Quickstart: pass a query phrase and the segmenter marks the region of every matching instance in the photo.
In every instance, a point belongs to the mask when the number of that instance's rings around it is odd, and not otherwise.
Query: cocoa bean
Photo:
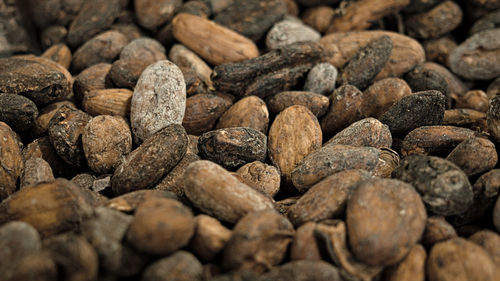
[[[220,117],[216,127],[218,129],[236,127],[248,127],[259,131],[264,134],[266,134],[269,126],[269,113],[265,102],[257,96],[248,96],[235,103],[223,113]]]
[[[305,194],[301,196],[299,200],[288,209],[287,216],[296,227],[310,221],[317,222],[322,220],[340,217],[343,215],[348,198],[356,187],[358,183],[371,178],[370,173],[362,170],[346,170],[334,174],[325,178],[310,188]]]
[[[37,185],[24,188],[0,203],[0,224],[11,221],[16,220],[27,222],[37,229],[42,237],[47,237],[65,231],[74,230],[78,230],[80,223],[92,213],[91,201],[87,194],[79,187],[67,180],[61,179],[57,179],[49,183],[42,183]]]
[[[207,93],[202,93],[187,97],[186,102],[184,117],[181,123],[189,134],[200,135],[209,131],[213,128],[218,119],[231,107],[232,101],[224,97],[224,96]]]
[[[77,15],[71,23],[68,30],[67,41],[69,45],[74,47],[79,45],[91,38],[95,35],[111,26],[111,25],[120,12],[121,8],[119,4],[119,0],[114,0],[103,2],[98,1],[100,0],[93,0],[89,1],[85,1],[82,5]],[[90,22],[89,19],[95,19]]]
[[[127,45],[128,41],[125,35],[117,31],[108,31],[98,35],[87,41],[80,47],[75,52],[72,62],[72,70],[77,73],[89,67],[99,63],[110,63],[118,57],[123,48]]]
[[[171,124],[181,124],[182,120],[184,116],[186,100],[185,84],[182,73],[178,67],[169,61],[159,61],[147,67],[141,75],[134,90],[132,98],[130,111],[131,117],[131,126],[134,135],[140,143],[160,130]]]
[[[467,177],[461,169],[450,161],[437,157],[421,155],[410,155],[403,159],[400,166],[393,172],[393,177],[412,184],[420,194],[429,211],[435,214],[446,216],[459,214],[465,212],[471,205],[473,201],[473,195],[472,188]]]
[[[361,90],[365,89],[367,87],[386,64],[392,51],[393,46],[391,38],[388,36],[384,35],[370,42],[365,46],[359,49],[355,55],[344,65],[339,79],[340,84],[349,84],[354,86]]]
[[[147,38],[140,38],[132,41],[125,46],[121,50],[119,59],[114,62],[109,72],[109,76],[113,82],[118,87],[129,88],[133,89],[142,73],[149,65],[161,60],[166,60],[165,49],[158,41]]]
[[[288,247],[292,239],[294,231],[291,223],[283,216],[273,210],[262,210],[264,211],[252,212],[241,218],[233,229],[232,234],[224,250],[222,263],[224,268],[229,269],[249,269],[261,273],[275,265],[280,264],[284,258]],[[267,253],[263,257],[262,253]]]
[[[170,256],[159,260],[150,265],[144,272],[141,281],[177,280],[194,281],[201,280],[203,270],[202,265],[191,253],[184,251],[179,251]]]
[[[293,170],[303,158],[312,152],[321,147],[322,139],[322,132],[316,117],[305,107],[298,105],[294,105],[283,110],[276,118],[271,126],[268,136],[268,144],[269,156],[272,163],[277,166],[285,182],[291,183],[291,174]]]
[[[214,162],[228,169],[233,169],[254,161],[259,161],[264,162],[267,154],[267,139],[265,135],[255,129],[244,127],[235,127],[211,131],[201,135],[198,141],[198,145],[199,155],[203,158]]]
[[[0,59],[0,92],[15,94],[19,94],[27,97],[33,101],[38,106],[44,106],[60,98],[66,97],[70,90],[70,82],[65,75],[60,70],[41,62],[20,58],[8,58],[6,59]]]
[[[374,169],[377,163],[380,152],[376,148],[366,147],[357,147],[346,145],[331,144],[323,147],[311,153],[304,158],[298,164],[291,174],[291,177],[294,187],[301,192],[309,190],[311,186],[328,176],[341,171],[351,169],[360,169],[370,171]]]
[[[380,121],[385,124],[388,125],[393,135],[404,135],[413,130],[421,126],[440,125],[442,122],[446,105],[446,99],[444,95],[438,91],[429,91],[419,92],[402,98],[392,106],[380,117]]]
[[[482,280],[495,280],[496,272],[495,266],[488,253],[479,246],[462,238],[454,238],[434,245],[429,254],[426,266],[427,274],[430,281],[439,280],[467,280],[466,276],[473,276]]]
[[[425,208],[421,198],[412,186],[401,181],[390,179],[374,179],[360,183],[347,202],[346,220],[349,243],[354,254],[363,262],[370,265],[390,265],[401,261],[410,251],[420,238],[424,230],[427,216]],[[384,220],[377,219],[381,216],[385,217]]]
[[[437,38],[455,29],[459,25],[462,20],[463,13],[459,5],[452,1],[446,1],[423,13],[414,15],[407,18],[406,23],[408,30],[408,34],[413,37],[422,38]]]
[[[171,124],[155,133],[144,141],[141,145],[126,156],[115,170],[112,179],[112,189],[115,194],[120,195],[128,192],[146,188],[150,188],[172,169],[173,169],[186,153],[188,141],[187,135],[183,127],[176,124]]]
[[[186,195],[193,204],[202,211],[223,221],[234,223],[248,213],[255,211],[266,209],[273,208],[273,203],[269,198],[241,182],[222,167],[212,162],[206,160],[194,161],[189,165],[185,173],[184,185]]]
[[[172,199],[152,198],[143,202],[137,209],[126,235],[126,239],[139,251],[157,255],[168,255],[187,245],[193,234],[195,225],[194,218],[191,211],[181,203]]]
[[[48,131],[50,141],[58,155],[67,163],[78,168],[82,168],[86,166],[85,156],[84,156],[81,137],[85,127],[90,120],[91,116],[82,111],[75,108],[63,105],[54,115],[50,121]]]
[[[272,198],[276,195],[280,188],[280,175],[278,169],[273,166],[265,164],[259,161],[255,161],[244,165],[237,170],[236,174],[239,180],[258,191]]]
[[[309,27],[303,24],[295,22],[288,20],[283,20],[278,22],[267,32],[266,41],[266,47],[269,49],[275,49],[279,47],[298,42],[317,41],[321,38],[320,33]]]
[[[94,172],[101,174],[110,173],[121,164],[122,160],[132,149],[132,138],[129,126],[125,120],[119,117],[115,117],[106,115],[101,115],[91,119],[86,126],[82,134],[82,147],[89,166]]]
[[[266,1],[258,0],[233,0],[229,5],[214,18],[215,22],[238,32],[254,41],[258,41],[268,30],[270,28],[285,15],[287,11],[287,7],[284,1],[276,0],[270,0]],[[244,19],[241,15],[248,15]]]
[[[446,221],[444,217],[438,216],[431,216],[433,217],[428,217],[424,233],[422,237],[422,243],[425,245],[433,245],[440,242],[453,238],[457,237],[457,233],[451,224]]]
[[[195,253],[202,259],[206,261],[212,261],[225,247],[231,236],[231,231],[222,225],[217,219],[204,215],[199,215],[195,217],[195,231],[192,239],[190,243],[190,247],[194,253]]]
[[[181,0],[164,0],[160,1],[142,0],[134,0],[135,13],[138,23],[143,27],[150,30],[154,30],[171,20],[176,12],[181,8],[182,2]]]

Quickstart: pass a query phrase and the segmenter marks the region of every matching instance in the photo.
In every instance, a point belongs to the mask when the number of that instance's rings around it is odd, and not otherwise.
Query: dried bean
[[[141,145],[126,156],[115,170],[112,179],[112,188],[114,193],[118,195],[132,191],[141,189],[150,188],[165,175],[173,169],[186,153],[188,141],[187,135],[183,127],[177,124],[169,125],[155,133],[144,141]]]
[[[295,22],[288,20],[284,20],[277,23],[271,28],[267,34],[266,39],[266,47],[269,49],[275,49],[279,47],[298,42],[317,41],[321,38],[320,33],[309,27],[303,24]]]
[[[363,116],[368,117],[373,117],[378,118],[402,98],[408,96],[412,93],[411,89],[407,83],[402,79],[390,77],[391,78],[386,78],[376,81],[363,92],[361,104],[361,111]]]
[[[440,280],[455,280],[460,281],[469,279],[465,276],[475,276],[478,280],[493,281],[496,277],[496,268],[488,253],[479,246],[462,238],[454,238],[434,245],[429,254],[426,267],[427,275],[431,281]]]
[[[95,280],[97,277],[99,265],[98,256],[95,250],[89,242],[83,236],[72,234],[63,234],[58,236],[52,237],[44,241],[44,248],[47,250],[57,266],[64,280],[73,281],[88,281]]]
[[[370,147],[357,147],[346,145],[331,144],[323,147],[311,153],[301,160],[291,173],[291,177],[294,187],[301,192],[305,192],[313,185],[328,176],[341,171],[351,169],[360,169],[370,171],[374,169],[378,161],[380,150]]]
[[[268,144],[269,156],[272,163],[277,166],[282,176],[284,181],[290,183],[291,179],[291,174],[293,170],[302,159],[317,149],[321,147],[322,139],[322,132],[316,117],[305,107],[298,105],[294,105],[283,110],[276,118],[271,126],[268,136]]]
[[[182,0],[163,0],[159,1],[143,0],[134,0],[135,13],[138,23],[143,27],[150,30],[154,30],[166,23],[172,19],[175,13],[180,8],[182,4]]]
[[[169,280],[196,281],[201,280],[203,270],[202,265],[191,253],[184,251],[179,251],[165,258],[158,260],[146,268],[141,279],[143,281],[165,281]]]
[[[195,217],[195,231],[190,243],[190,247],[194,253],[195,253],[202,259],[206,261],[212,261],[225,247],[231,236],[231,231],[222,225],[217,219],[204,215],[199,215]]]
[[[391,0],[387,1],[373,0],[366,0],[364,1],[355,2],[344,8],[340,17],[334,17],[327,31],[327,33],[339,32],[353,30],[361,30],[369,28],[372,24],[374,22],[391,13],[396,13],[411,2],[407,0]]]
[[[273,203],[269,198],[241,182],[220,166],[212,162],[205,160],[202,160],[191,163],[188,167],[185,173],[184,185],[186,195],[193,204],[204,212],[217,218],[223,221],[234,223],[248,213],[255,211],[266,209],[273,208]]]
[[[338,72],[336,68],[332,65],[328,63],[320,63],[312,67],[307,76],[304,86],[304,91],[314,92],[319,94],[326,95],[330,94],[335,88],[335,83],[337,79]]]
[[[271,26],[282,18],[287,13],[287,7],[284,1],[276,0],[269,0],[265,1],[261,0],[233,0],[231,4],[230,4],[214,18],[215,22],[236,31],[241,34],[257,42],[268,30]],[[247,15],[246,17],[242,17],[241,15]]]
[[[39,113],[37,107],[34,102],[27,98],[16,94],[0,93],[0,121],[5,123],[11,127],[14,131],[18,132],[22,132],[26,131],[30,129],[35,125],[35,121]]]
[[[330,105],[326,114],[321,121],[321,128],[325,136],[329,136],[334,134],[349,126],[351,124],[363,118],[361,109],[364,99],[364,94],[357,88],[351,85],[344,85],[334,90],[334,91],[329,97],[330,101]]]
[[[181,203],[172,199],[152,198],[143,202],[137,209],[127,231],[126,238],[137,250],[152,254],[165,256],[175,252],[188,244],[194,232],[194,228],[195,224],[193,215],[189,209]]]
[[[41,158],[28,158],[24,163],[24,168],[23,172],[21,176],[20,189],[24,188],[28,186],[35,185],[41,183],[54,181],[54,178],[52,170],[50,166],[46,161]]]
[[[393,46],[391,38],[388,36],[384,35],[370,42],[365,46],[359,49],[356,53],[344,66],[341,74],[339,78],[341,84],[350,84],[362,90],[371,84],[372,81],[386,64],[391,54]]]
[[[110,82],[108,75],[110,69],[112,65],[105,63],[100,63],[92,66],[83,70],[75,77],[73,87],[75,98],[78,103],[81,103],[87,91],[105,89]]]
[[[212,76],[212,80],[216,89],[240,97],[255,95],[262,98],[284,91],[289,90],[298,83],[300,78],[314,65],[320,60],[323,54],[323,49],[318,43],[312,42],[300,42],[278,48],[263,55],[237,63],[231,64],[223,64],[215,67]]]
[[[121,32],[115,31],[108,31],[97,35],[91,39],[85,42],[82,46],[78,48],[74,55],[72,62],[72,70],[75,72],[79,72],[89,67],[99,63],[110,63],[117,58],[121,51],[128,44],[128,39]]]
[[[56,112],[50,121],[48,131],[50,141],[58,155],[67,163],[78,168],[82,168],[86,166],[85,156],[84,156],[81,137],[85,127],[90,120],[91,116],[82,111],[75,108],[64,105]]]
[[[176,39],[195,52],[210,63],[216,65],[233,62],[237,62],[256,57],[259,55],[259,51],[254,43],[249,39],[225,27],[207,19],[193,15],[187,14],[179,14],[172,20],[173,28],[173,35]]]
[[[375,118],[367,118],[353,123],[348,127],[338,133],[324,144],[324,146],[336,144],[348,145],[361,147],[363,146],[379,148],[390,148],[392,145],[392,137],[388,126],[383,124]]]
[[[229,269],[248,269],[261,273],[269,269],[273,266],[281,263],[285,256],[288,247],[292,240],[294,232],[292,224],[283,216],[273,210],[265,210],[251,213],[243,217],[238,222],[234,228],[231,236],[224,250],[222,263],[224,268]]]
[[[350,246],[357,258],[363,262],[372,265],[389,265],[394,264],[403,259],[420,238],[424,230],[427,216],[423,202],[419,195],[412,186],[403,182],[391,179],[376,179],[362,182],[351,195],[347,203],[346,221]],[[385,217],[384,220],[377,219],[381,216]]]
[[[498,61],[500,49],[500,29],[495,29],[487,30],[474,34],[452,51],[449,57],[450,65],[453,72],[465,78],[470,79],[486,80],[495,78],[500,75],[500,70]]]
[[[237,170],[236,174],[239,180],[251,187],[272,198],[276,195],[280,188],[280,175],[278,170],[275,166],[268,165],[259,161],[255,161],[244,165]]]
[[[416,65],[425,61],[425,53],[423,47],[415,40],[407,36],[392,32],[386,31],[359,31],[355,32],[338,32],[326,35],[320,40],[320,44],[324,47],[327,61],[336,67],[341,68],[359,49],[380,36],[386,35],[391,38],[393,45],[392,52],[389,59],[384,67],[374,79],[378,80],[389,77],[398,77],[412,69]]]
[[[119,4],[119,0],[112,0],[104,2],[97,0],[92,0],[90,1],[85,1],[78,13],[71,23],[68,30],[67,41],[70,46],[77,46],[91,38],[95,35],[111,26],[111,25],[120,12],[121,8]],[[90,22],[89,19],[95,19]]]
[[[218,129],[236,127],[248,127],[257,130],[266,135],[269,124],[269,113],[265,102],[257,96],[248,96],[235,103],[222,114],[219,119],[216,128]]]
[[[393,173],[393,177],[412,184],[420,194],[429,211],[435,214],[446,216],[460,214],[466,211],[472,205],[474,193],[467,177],[461,169],[451,162],[441,158],[431,156],[419,155],[412,155],[404,158],[401,164]]]
[[[459,143],[446,158],[448,160],[454,163],[462,169],[467,176],[476,175],[491,170],[497,165],[498,157],[494,143],[484,138],[471,138]]]
[[[129,126],[123,118],[105,115],[101,115],[91,119],[86,126],[82,134],[82,142],[83,150],[89,166],[94,172],[101,174],[113,172],[120,164],[125,155],[131,151],[132,147],[132,138]]]
[[[480,135],[470,129],[451,126],[422,126],[408,133],[401,144],[401,151],[403,156],[415,154],[421,154],[442,155],[444,156],[448,154],[459,144],[465,140]]]
[[[71,51],[67,45],[63,44],[56,44],[47,49],[41,56],[45,58],[49,59],[59,64],[64,67],[64,68],[69,69],[72,59],[72,55]]]
[[[446,1],[423,13],[414,15],[407,18],[406,23],[408,30],[408,34],[413,37],[422,38],[437,38],[453,30],[461,23],[463,14],[459,5],[452,1]]]
[[[232,101],[224,96],[208,93],[201,93],[188,97],[186,100],[186,106],[184,116],[182,123],[186,130],[189,134],[200,135],[209,131],[212,129],[217,121],[224,113],[229,114],[228,109],[232,106]],[[244,118],[248,118],[247,114]],[[237,113],[241,114],[242,112]]]
[[[430,90],[416,93],[402,98],[392,106],[380,117],[380,121],[388,126],[393,135],[404,135],[413,130],[421,126],[440,125],[443,119],[446,103],[446,99],[444,95],[438,91]]]
[[[24,188],[11,196],[0,204],[0,224],[11,221],[16,220],[27,222],[37,229],[41,236],[45,237],[65,231],[73,230],[77,230],[81,222],[92,213],[91,201],[87,193],[69,181],[62,179],[58,179],[49,183],[44,183]]]
[[[130,114],[131,101],[133,96],[133,92],[127,89],[118,89],[103,89],[91,90],[85,93],[84,97],[82,101],[82,107],[84,111],[93,116],[103,115],[107,115],[120,116],[126,118],[128,118]]]
[[[426,224],[425,231],[422,237],[422,243],[425,245],[433,245],[437,243],[453,238],[457,237],[457,233],[451,224],[446,221],[444,217],[438,216],[433,216],[428,218]]]
[[[166,58],[164,47],[157,41],[149,38],[140,38],[132,41],[125,46],[123,48],[120,53],[120,58],[114,62],[109,72],[109,76],[113,82],[117,87],[130,88],[134,88],[142,72],[150,65],[158,61],[165,60]]]
[[[70,82],[65,75],[59,70],[45,63],[21,58],[8,58],[6,59],[0,59],[0,92],[23,95],[34,101],[37,106],[44,106],[60,98],[67,96],[70,89]]]
[[[181,71],[177,66],[169,61],[159,61],[147,67],[142,73],[137,83],[132,97],[130,113],[131,125],[134,136],[141,142],[160,130],[171,124],[181,124],[185,112],[186,96],[185,82]]]
[[[326,219],[341,217],[344,212],[347,200],[353,191],[360,182],[371,178],[371,173],[361,170],[346,170],[334,174],[325,178],[313,186],[293,205],[288,209],[287,216],[296,227],[310,221],[317,222]]]

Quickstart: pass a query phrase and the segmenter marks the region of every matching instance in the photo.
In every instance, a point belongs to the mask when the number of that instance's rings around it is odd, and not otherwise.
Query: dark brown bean
[[[388,125],[393,135],[404,135],[413,130],[421,126],[436,125],[440,125],[442,122],[446,105],[446,99],[444,95],[438,91],[424,91],[407,96],[402,98],[385,112],[380,118],[381,122]]]
[[[385,35],[372,41],[365,46],[359,49],[355,55],[349,60],[342,70],[339,79],[340,84],[349,84],[354,86],[361,90],[362,90],[369,86],[373,80],[386,64],[392,52],[392,41],[390,37]]]
[[[67,163],[78,168],[82,168],[86,166],[86,162],[83,150],[81,137],[87,123],[91,120],[91,116],[82,111],[75,108],[63,105],[54,115],[49,124],[48,132],[50,141],[58,155]]]
[[[459,214],[464,212],[472,205],[474,193],[467,177],[461,169],[450,161],[437,157],[421,155],[410,155],[403,159],[400,166],[393,172],[393,177],[412,184],[420,194],[429,211],[435,214],[446,216]]]
[[[119,4],[119,0],[112,0],[104,2],[97,0],[92,0],[90,1],[85,1],[81,8],[69,27],[67,39],[68,44],[74,47],[79,45],[91,38],[95,35],[111,26],[111,25],[120,12],[121,8]],[[95,20],[90,21],[88,20],[91,18]]]
[[[259,161],[264,162],[267,154],[267,137],[262,133],[254,129],[246,127],[235,127],[211,131],[201,135],[198,141],[198,146],[199,154],[202,158],[207,159],[219,164],[228,169],[233,169],[254,161]]]
[[[160,130],[147,139],[137,148],[125,157],[121,163],[116,169],[112,178],[112,188],[114,193],[118,195],[132,191],[151,187],[172,169],[173,169],[186,153],[188,142],[187,134],[181,125],[173,124]]]

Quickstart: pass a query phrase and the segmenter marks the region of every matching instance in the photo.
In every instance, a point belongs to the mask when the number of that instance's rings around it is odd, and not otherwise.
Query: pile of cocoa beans
[[[255,281],[500,281],[500,172],[497,147],[500,143],[500,0],[0,0],[0,281]]]

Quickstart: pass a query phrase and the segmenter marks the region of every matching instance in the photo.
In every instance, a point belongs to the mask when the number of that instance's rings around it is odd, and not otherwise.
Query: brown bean
[[[137,209],[126,235],[126,239],[139,251],[157,255],[168,255],[187,245],[194,232],[195,222],[191,211],[181,203],[172,199],[156,198],[152,198],[143,202]]]

